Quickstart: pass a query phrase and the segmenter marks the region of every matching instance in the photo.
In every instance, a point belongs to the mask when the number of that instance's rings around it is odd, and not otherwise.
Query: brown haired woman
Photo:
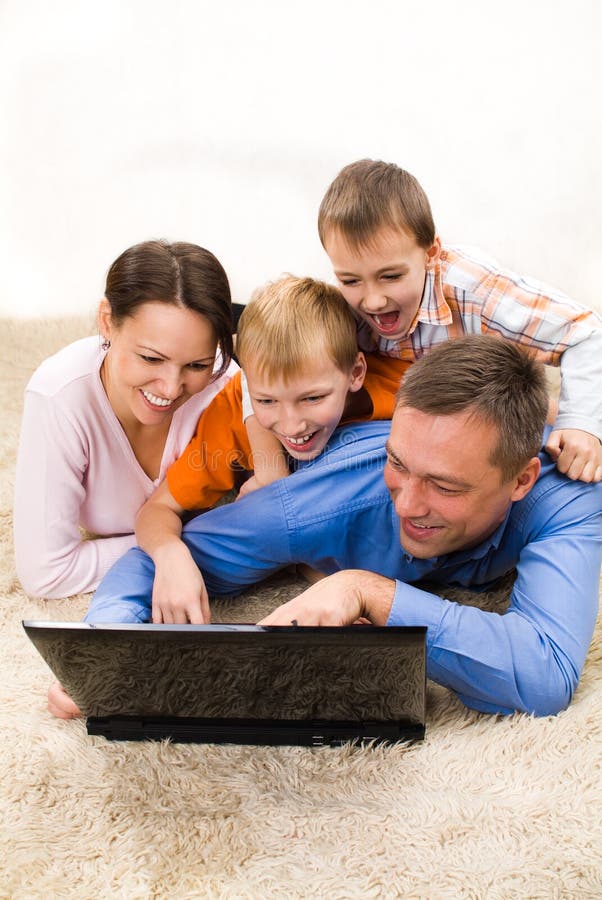
[[[113,562],[136,544],[134,529],[135,514],[163,478],[168,466],[182,454],[205,407],[238,369],[232,358],[232,304],[227,276],[218,260],[208,251],[194,244],[147,241],[125,251],[110,267],[98,317],[100,336],[76,341],[42,363],[29,382],[26,393],[17,465],[15,496],[15,550],[18,575],[26,592],[50,599],[93,590]],[[80,526],[96,537],[82,540]]]

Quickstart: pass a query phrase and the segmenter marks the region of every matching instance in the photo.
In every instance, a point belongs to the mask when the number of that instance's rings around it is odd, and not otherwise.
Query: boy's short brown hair
[[[320,206],[318,218],[318,229],[321,242],[324,246],[329,233],[339,231],[351,248],[356,249],[367,246],[381,228],[386,227],[404,231],[414,236],[419,246],[426,249],[433,244],[436,234],[430,203],[424,191],[414,176],[396,165],[364,158],[343,168],[328,188]]]
[[[239,320],[236,348],[237,356],[243,368],[252,365],[269,378],[282,378],[286,380],[302,372],[309,362],[319,363],[326,354],[343,373],[351,371],[357,358],[356,322],[348,305],[337,288],[322,281],[288,275],[259,289],[245,308]]]
[[[514,478],[530,460],[539,453],[548,409],[548,393],[544,367],[532,355],[518,345],[493,335],[469,335],[440,344],[411,366],[405,375],[398,392],[396,407],[407,406],[432,416],[442,416],[467,412],[497,427],[500,439],[489,463],[500,468],[504,482]]]

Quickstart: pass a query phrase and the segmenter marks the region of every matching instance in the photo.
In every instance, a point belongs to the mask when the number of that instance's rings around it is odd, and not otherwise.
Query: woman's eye
[[[157,363],[162,361],[161,358],[140,354],[140,358],[144,361],[150,363]]]
[[[353,286],[357,284],[359,280],[355,279],[339,279],[340,284],[344,286]]]
[[[212,366],[208,363],[198,362],[194,362],[189,364],[188,363],[188,368],[193,371],[202,371],[206,370]]]

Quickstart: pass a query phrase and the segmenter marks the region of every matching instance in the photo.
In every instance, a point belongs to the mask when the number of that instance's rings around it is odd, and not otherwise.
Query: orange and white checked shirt
[[[560,409],[554,428],[576,428],[592,433],[602,440],[602,317],[597,313],[572,301],[569,297],[535,280],[502,268],[490,258],[472,249],[449,247],[442,250],[440,262],[434,270],[428,270],[421,304],[407,336],[398,342],[375,335],[364,320],[358,324],[358,342],[361,349],[413,362],[436,345],[464,334],[493,333],[532,349],[544,364],[561,367]]]

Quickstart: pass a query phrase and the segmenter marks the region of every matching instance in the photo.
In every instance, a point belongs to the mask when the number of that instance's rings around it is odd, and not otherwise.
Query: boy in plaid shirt
[[[573,480],[602,481],[602,316],[538,282],[499,267],[494,261],[476,252],[442,246],[436,232],[428,198],[415,178],[397,165],[365,159],[346,166],[328,188],[320,206],[318,225],[320,239],[331,260],[340,290],[355,313],[358,324],[358,344],[367,354],[368,369],[414,362],[438,344],[467,333],[492,333],[528,348],[546,365],[560,366],[561,384],[558,415],[545,448],[560,470]],[[283,473],[256,472],[256,484],[264,484]]]

